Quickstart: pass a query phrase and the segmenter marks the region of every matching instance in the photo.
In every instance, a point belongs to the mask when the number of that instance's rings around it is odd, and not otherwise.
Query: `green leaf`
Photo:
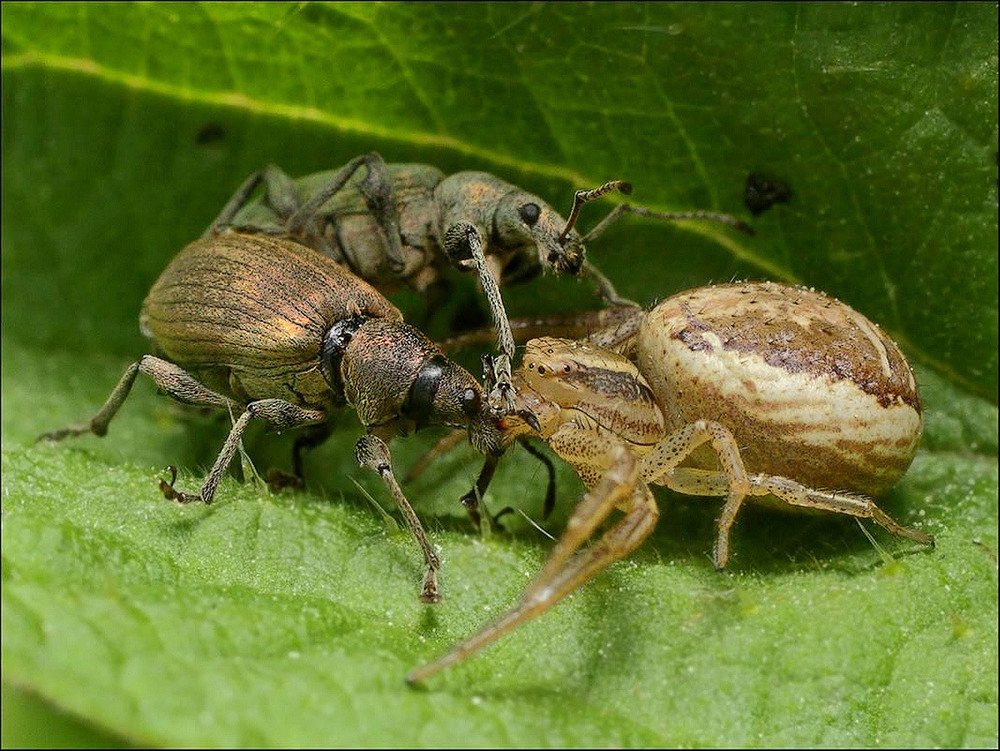
[[[3,3],[2,678],[132,745],[545,746],[983,746],[997,743],[997,6],[984,4],[62,4]],[[438,655],[511,605],[543,560],[551,543],[519,519],[487,539],[472,535],[457,502],[480,464],[468,446],[447,455],[407,489],[444,557],[442,605],[418,604],[419,556],[407,534],[386,524],[364,493],[388,508],[383,488],[355,467],[351,448],[360,430],[352,416],[308,459],[309,492],[276,494],[226,478],[213,507],[177,507],[155,489],[164,464],[177,464],[188,488],[212,461],[227,430],[224,422],[182,412],[141,381],[104,441],[89,436],[54,448],[33,445],[35,435],[93,415],[127,364],[146,350],[135,319],[144,294],[172,255],[206,227],[244,176],[272,161],[294,176],[333,167],[374,148],[390,161],[430,163],[448,171],[484,169],[533,190],[567,212],[573,190],[619,176],[635,184],[634,202],[656,209],[707,209],[741,214],[746,175],[757,169],[788,182],[793,197],[753,220],[752,238],[712,225],[626,220],[591,246],[590,255],[626,295],[648,303],[684,288],[735,277],[772,278],[818,286],[864,312],[896,337],[916,365],[928,412],[924,444],[908,475],[884,502],[897,519],[935,534],[939,545],[928,553],[874,529],[874,546],[852,520],[747,512],[736,530],[732,568],[719,575],[708,561],[716,503],[662,495],[661,525],[649,543],[544,616],[416,692],[402,682],[407,670]],[[539,517],[546,478],[523,452],[506,459],[486,501]],[[506,293],[516,315],[594,306],[586,286],[548,278]],[[259,469],[286,464],[289,438],[253,433],[246,444]],[[559,462],[558,513],[546,526],[557,535],[582,486]],[[437,436],[398,440],[392,450],[398,467],[412,466]],[[423,317],[423,301],[405,293],[396,298],[412,316]],[[35,743],[84,743],[36,732]],[[583,227],[597,223],[601,207],[587,206]],[[428,331],[444,335],[448,321],[438,314]]]

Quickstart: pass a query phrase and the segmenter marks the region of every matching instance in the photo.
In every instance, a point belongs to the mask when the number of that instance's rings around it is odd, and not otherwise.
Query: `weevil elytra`
[[[748,232],[746,225],[730,216],[713,212],[660,212],[623,204],[617,207],[584,238],[574,229],[581,205],[616,189],[629,194],[632,187],[622,181],[612,181],[590,191],[577,191],[569,220],[565,220],[541,198],[485,172],[461,172],[448,176],[433,166],[418,164],[386,164],[378,153],[370,151],[336,170],[318,173],[294,180],[273,164],[246,178],[207,232],[214,234],[228,229],[287,236],[339,261],[382,291],[403,284],[423,293],[439,281],[445,265],[476,271],[489,303],[501,355],[494,368],[496,384],[490,398],[499,411],[510,410],[509,381],[514,345],[499,289],[501,284],[529,279],[546,270],[591,278],[604,299],[611,304],[632,304],[619,296],[611,283],[585,256],[585,243],[594,239],[625,212],[665,220],[701,219],[720,222]],[[263,182],[263,196],[253,199],[254,191]]]
[[[714,563],[721,570],[729,560],[730,534],[744,500],[768,498],[780,504],[870,519],[894,534],[931,546],[932,536],[897,523],[867,496],[884,493],[902,476],[913,459],[922,430],[922,407],[915,379],[901,350],[872,322],[843,303],[810,290],[778,284],[744,283],[701,288],[678,294],[645,313],[637,311],[613,329],[596,332],[589,342],[547,338],[530,340],[514,380],[518,413],[503,420],[506,442],[523,433],[540,437],[575,468],[589,490],[575,509],[540,574],[508,613],[437,661],[413,671],[407,680],[417,682],[467,657],[553,605],[610,564],[632,552],[653,531],[659,512],[649,484],[662,484],[685,494],[724,497],[714,550]],[[617,508],[625,515],[588,548],[579,548]]]
[[[140,326],[159,356],[146,355],[129,367],[99,412],[88,422],[43,435],[39,439],[52,441],[87,433],[103,436],[140,372],[150,376],[161,391],[184,403],[228,410],[238,418],[197,494],[180,491],[165,483],[164,494],[181,502],[211,502],[249,421],[260,418],[275,429],[310,428],[296,443],[296,458],[302,447],[317,443],[329,432],[331,419],[342,406],[353,408],[366,431],[354,448],[359,462],[380,474],[422,550],[426,568],[420,595],[426,602],[439,599],[436,572],[440,565],[417,517],[394,477],[387,442],[427,425],[449,425],[465,429],[477,451],[489,455],[501,450],[499,426],[476,380],[419,331],[403,321],[400,312],[375,289],[327,257],[290,240],[232,233],[195,241],[174,258],[150,290],[141,310]]]

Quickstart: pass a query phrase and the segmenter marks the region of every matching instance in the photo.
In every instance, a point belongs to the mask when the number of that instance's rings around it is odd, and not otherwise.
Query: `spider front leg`
[[[572,515],[562,538],[558,541],[542,571],[522,596],[517,605],[499,620],[470,638],[439,659],[411,672],[406,678],[410,685],[419,682],[477,652],[524,623],[540,615],[612,563],[624,557],[637,548],[654,529],[658,516],[658,510],[649,487],[640,479],[638,459],[626,446],[620,442],[606,454],[610,466],[600,481],[583,498]],[[578,549],[615,508],[621,508],[625,515],[588,549]]]

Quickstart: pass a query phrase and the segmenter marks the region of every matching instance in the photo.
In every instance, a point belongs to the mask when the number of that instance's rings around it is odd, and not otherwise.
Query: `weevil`
[[[439,281],[445,265],[476,271],[488,301],[500,352],[495,364],[490,398],[498,412],[510,410],[509,378],[515,348],[498,285],[527,280],[544,271],[585,276],[593,280],[603,298],[611,304],[633,304],[618,295],[613,285],[585,256],[585,243],[594,239],[625,212],[665,220],[706,219],[749,231],[748,226],[730,216],[713,212],[660,212],[621,203],[584,238],[574,229],[581,205],[615,190],[630,194],[631,185],[617,179],[592,190],[577,191],[569,219],[565,220],[541,198],[485,172],[461,172],[448,176],[433,166],[418,164],[386,164],[378,153],[372,152],[355,158],[337,170],[322,172],[294,180],[273,164],[247,177],[206,232],[213,235],[228,229],[288,236],[333,258],[385,292],[402,283],[423,294]],[[261,182],[265,191],[259,199],[252,198]]]
[[[309,428],[296,443],[296,467],[300,449],[327,437],[333,416],[345,405],[354,409],[365,431],[354,448],[358,462],[376,472],[388,488],[422,550],[426,569],[421,587],[421,599],[432,602],[440,598],[436,575],[440,563],[417,517],[394,477],[388,441],[428,425],[463,427],[476,449],[487,456],[501,450],[499,425],[476,380],[416,328],[404,322],[398,309],[368,284],[331,259],[288,239],[230,233],[193,242],[173,259],[151,289],[142,306],[139,328],[152,342],[156,355],[147,355],[130,365],[100,411],[90,421],[42,435],[39,440],[53,441],[88,433],[104,436],[140,372],[150,377],[159,389],[180,402],[225,410],[238,417],[198,492],[188,493],[161,482],[164,495],[182,503],[211,502],[249,422],[259,418],[275,429]]]
[[[922,405],[913,373],[898,346],[873,323],[843,303],[808,289],[768,283],[742,283],[695,289],[673,297],[583,341],[549,338],[531,339],[514,379],[518,412],[504,419],[505,442],[523,433],[540,437],[576,469],[587,489],[539,575],[507,614],[438,660],[410,673],[409,682],[420,681],[476,652],[532,618],[537,617],[604,568],[635,550],[653,530],[660,512],[648,485],[658,483],[685,494],[724,497],[712,558],[720,570],[729,562],[730,534],[745,499],[766,499],[779,504],[870,519],[894,534],[931,546],[932,536],[899,524],[868,497],[884,493],[901,477],[913,459],[922,431]],[[617,508],[625,515],[588,548],[579,548]]]

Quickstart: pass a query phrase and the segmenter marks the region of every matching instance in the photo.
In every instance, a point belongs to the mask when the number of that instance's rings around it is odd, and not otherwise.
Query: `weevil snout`
[[[548,246],[548,253],[546,259],[546,265],[559,273],[575,275],[579,273],[585,258],[585,251],[583,243],[578,233],[571,231],[562,241],[557,240],[551,241]]]

